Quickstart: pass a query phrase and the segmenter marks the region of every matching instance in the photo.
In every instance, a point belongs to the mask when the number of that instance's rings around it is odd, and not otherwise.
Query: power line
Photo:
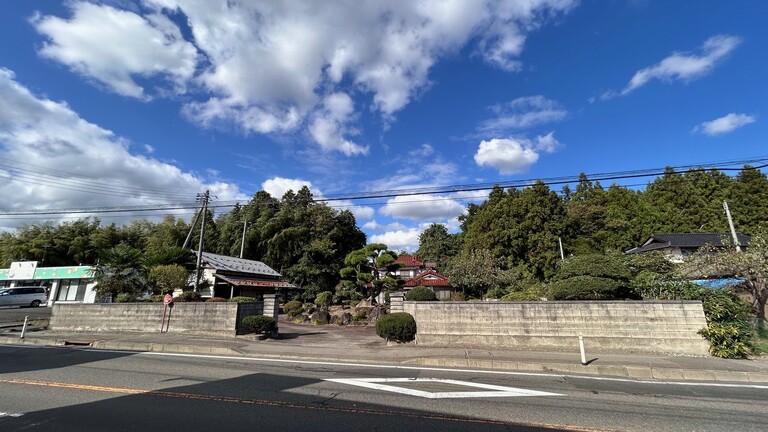
[[[548,186],[578,183],[580,175],[577,176],[566,176],[537,179],[524,179],[511,181],[403,189],[392,189],[388,190],[330,195],[314,199],[318,202],[352,201],[368,199],[387,198],[403,196],[429,195],[490,190],[497,186],[504,189],[530,186],[539,181]],[[745,165],[761,162],[763,164],[748,169],[757,170],[768,166],[768,156],[754,159],[718,162],[707,164],[684,165],[672,167],[590,174],[585,174],[589,182],[663,176],[668,168],[677,172],[682,170],[686,172],[727,171],[743,171]],[[77,214],[142,213],[158,211],[183,210],[197,209],[197,203],[174,203],[172,204],[160,204],[153,206],[133,206],[85,208],[80,209],[36,210],[24,210],[0,212],[0,217],[13,216],[33,216]],[[243,205],[238,201],[224,201],[208,205],[208,208],[232,208],[237,205],[244,207],[249,205],[270,204],[266,202],[256,202],[252,201]],[[427,200],[415,200],[388,204],[393,205],[429,201]],[[475,197],[448,197],[447,199],[457,199],[470,200]],[[740,168],[730,167],[734,165],[742,165]]]

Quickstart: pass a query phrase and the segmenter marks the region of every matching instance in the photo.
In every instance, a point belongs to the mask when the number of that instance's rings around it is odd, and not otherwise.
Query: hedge
[[[431,290],[423,286],[417,286],[407,292],[404,297],[406,301],[436,301],[437,299],[435,293]]]
[[[384,315],[376,322],[376,331],[379,336],[389,341],[408,342],[414,340],[417,331],[415,319],[409,314],[405,312],[397,312]]]
[[[249,328],[256,333],[262,333],[260,334],[270,333],[274,332],[277,328],[277,323],[275,319],[271,317],[262,315],[251,315],[244,318],[243,317],[242,324]]]

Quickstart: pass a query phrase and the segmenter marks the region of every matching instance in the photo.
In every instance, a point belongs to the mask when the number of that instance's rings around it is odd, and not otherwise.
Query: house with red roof
[[[406,254],[402,254],[393,262],[401,266],[393,272],[405,281],[403,288],[406,292],[417,286],[423,286],[428,288],[434,292],[439,300],[447,300],[455,290],[450,284],[448,278],[435,270],[436,263],[423,262],[414,256]]]

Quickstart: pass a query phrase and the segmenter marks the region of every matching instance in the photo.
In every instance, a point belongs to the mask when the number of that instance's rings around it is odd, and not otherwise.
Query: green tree
[[[503,269],[503,259],[496,257],[488,250],[480,249],[471,251],[462,251],[459,255],[448,261],[445,273],[453,287],[461,290],[465,298],[482,298],[490,290],[507,288],[514,283],[515,278],[512,272]]]
[[[190,274],[189,270],[178,264],[173,264],[169,265],[159,265],[149,268],[148,279],[149,284],[152,288],[153,294],[170,293],[177,289],[184,289],[187,285]]]
[[[421,260],[427,262],[437,262],[438,268],[442,268],[448,259],[457,255],[460,249],[459,238],[455,235],[449,234],[447,228],[442,224],[433,223],[419,235],[419,248],[415,254]]]
[[[97,282],[95,289],[97,295],[101,297],[109,296],[114,301],[117,296],[121,294],[137,296],[147,289],[146,277],[141,266],[142,251],[122,243],[103,252],[101,262],[95,267],[95,278]]]
[[[740,285],[750,297],[754,313],[762,326],[765,320],[765,309],[768,298],[768,231],[763,226],[752,237],[749,247],[739,252],[733,247],[718,250],[706,247],[690,257],[681,267],[681,274],[686,277],[699,278],[705,278],[710,276],[733,277],[741,277],[745,281]]]
[[[391,273],[400,266],[394,263],[397,257],[396,253],[389,250],[385,244],[375,243],[367,245],[363,248],[350,252],[344,259],[345,267],[339,271],[342,278],[353,283],[362,294],[373,303],[383,289],[392,290],[402,284],[400,278]],[[348,285],[342,284],[341,289],[348,289]]]

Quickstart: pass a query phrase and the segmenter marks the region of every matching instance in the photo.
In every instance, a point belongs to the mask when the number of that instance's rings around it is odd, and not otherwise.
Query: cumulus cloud
[[[452,219],[466,212],[466,207],[453,199],[445,196],[429,195],[417,195],[413,196],[399,196],[388,200],[387,204],[380,209],[380,213],[384,215],[399,218],[418,220],[443,220]]]
[[[574,0],[516,0],[363,2],[355,0],[320,2],[315,0],[214,2],[178,0],[145,0],[133,11],[119,9],[120,1],[110,6],[81,1],[71,2],[72,17],[38,16],[32,20],[37,30],[48,38],[40,54],[55,60],[125,96],[146,98],[146,90],[136,78],[167,76],[175,88],[194,89],[182,111],[194,121],[207,127],[233,123],[246,132],[265,133],[307,132],[321,148],[350,155],[366,154],[367,145],[354,142],[356,120],[351,109],[375,110],[386,123],[430,85],[429,70],[443,57],[455,54],[471,44],[470,50],[501,69],[516,70],[527,34],[549,21],[551,17],[569,12],[578,2]],[[350,107],[342,94],[371,101],[369,107]],[[177,23],[182,15],[191,33],[185,41]]]
[[[0,193],[14,199],[4,200],[0,207],[5,210],[78,208],[112,206],[146,205],[152,203],[191,202],[197,193],[207,189],[221,200],[241,200],[247,198],[235,185],[222,182],[206,182],[196,175],[182,171],[177,167],[130,151],[130,142],[101,127],[82,118],[65,104],[36,96],[15,80],[13,72],[0,68],[0,157],[3,161],[0,176]]]
[[[372,243],[382,243],[387,245],[389,249],[394,250],[406,250],[404,251],[412,252],[418,249],[419,241],[419,236],[423,229],[421,228],[409,228],[401,230],[389,231],[384,233],[371,236],[370,241]]]
[[[719,135],[731,132],[738,128],[752,123],[756,121],[755,116],[738,113],[729,113],[729,114],[711,121],[706,121],[696,126],[692,131],[696,133],[701,133],[712,136]]]
[[[146,16],[104,5],[98,5],[86,2],[72,3],[72,18],[67,20],[52,16],[34,16],[31,20],[37,31],[46,36],[49,41],[43,44],[39,52],[43,56],[60,62],[78,73],[98,81],[120,95],[144,99],[148,98],[144,88],[135,81],[135,77],[162,76],[168,78],[177,92],[183,91],[187,82],[194,74],[197,62],[197,51],[193,44],[184,40],[178,27],[166,16],[158,13],[151,13]]]
[[[604,94],[602,99],[607,99],[619,95],[626,95],[654,79],[669,81],[675,80],[690,81],[707,74],[732,51],[740,44],[741,39],[735,36],[725,35],[716,35],[706,40],[696,52],[676,52],[654,65],[637,71],[623,90],[619,93],[611,91]]]
[[[502,174],[506,175],[525,172],[538,160],[541,152],[551,153],[560,147],[560,143],[554,138],[554,132],[537,137],[533,140],[521,138],[493,139],[481,142],[474,157],[476,163],[480,166],[489,166],[496,169]]]
[[[497,136],[509,131],[529,128],[538,125],[560,121],[566,117],[567,111],[556,102],[540,95],[524,97],[515,99],[505,104],[500,104],[490,108],[496,115],[496,117],[482,122],[479,128],[482,132],[486,132]]]
[[[395,222],[387,224],[382,224],[374,220],[371,220],[363,225],[363,228],[370,230],[381,231],[389,231],[402,230],[407,228],[406,226],[398,222]]]
[[[261,186],[262,190],[268,192],[271,196],[279,199],[283,197],[285,193],[291,190],[295,192],[299,191],[304,186],[308,187],[316,200],[320,200],[324,199],[324,194],[309,181],[301,179],[292,179],[280,177],[274,177],[264,181]],[[375,213],[374,209],[367,206],[357,205],[347,200],[328,201],[328,205],[341,211],[348,210],[353,213],[357,220],[365,220],[372,219]]]

